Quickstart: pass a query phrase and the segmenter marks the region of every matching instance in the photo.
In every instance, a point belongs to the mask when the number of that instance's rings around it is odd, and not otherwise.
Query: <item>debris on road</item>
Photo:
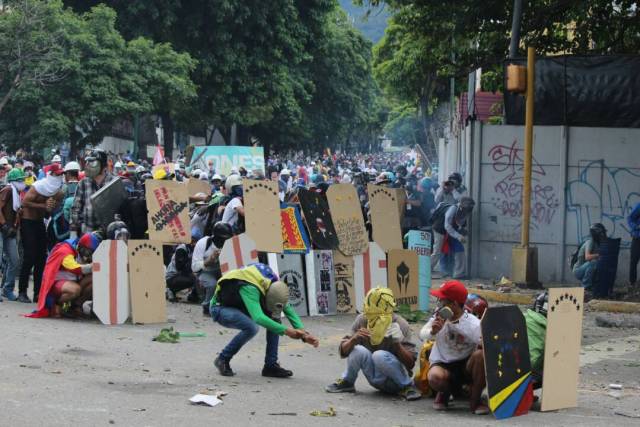
[[[281,412],[279,413],[268,413],[268,415],[273,416],[297,416],[297,413],[291,412]]]
[[[622,390],[623,388],[624,387],[620,384],[609,384],[609,389],[616,390]]]
[[[163,328],[157,336],[152,339],[156,342],[167,343],[178,343],[180,338],[179,332],[173,330],[173,326],[169,328]]]
[[[321,417],[334,417],[338,414],[337,413],[333,407],[328,407],[330,408],[326,411],[318,410],[314,410],[310,412],[311,417],[312,416]]]
[[[193,404],[198,405],[203,405],[213,407],[223,402],[217,397],[212,395],[204,394],[197,394],[192,397],[188,400]]]

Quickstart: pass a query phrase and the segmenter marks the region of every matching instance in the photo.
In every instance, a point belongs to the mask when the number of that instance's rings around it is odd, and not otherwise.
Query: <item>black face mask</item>
[[[223,237],[215,236],[213,236],[212,239],[213,242],[216,247],[220,249],[223,247],[224,243],[227,239]]]

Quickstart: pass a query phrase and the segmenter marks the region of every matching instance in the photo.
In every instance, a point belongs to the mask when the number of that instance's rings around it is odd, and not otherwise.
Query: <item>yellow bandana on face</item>
[[[372,345],[377,345],[381,343],[385,336],[387,329],[392,322],[392,317],[393,311],[396,306],[395,298],[392,291],[386,288],[375,288],[370,290],[365,298],[363,314],[367,320],[367,328],[371,334],[370,341]]]

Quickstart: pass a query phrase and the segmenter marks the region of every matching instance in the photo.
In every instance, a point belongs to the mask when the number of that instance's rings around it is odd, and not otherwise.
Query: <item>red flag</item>
[[[159,144],[156,147],[156,151],[153,160],[153,165],[155,166],[159,164],[164,163],[164,154],[163,150]]]

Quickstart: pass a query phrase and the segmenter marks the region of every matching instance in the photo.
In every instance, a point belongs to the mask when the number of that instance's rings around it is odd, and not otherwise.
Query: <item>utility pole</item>
[[[520,41],[521,17],[522,15],[522,0],[514,0],[512,22],[511,37],[509,51],[509,58],[512,59],[517,56],[518,49]]]

